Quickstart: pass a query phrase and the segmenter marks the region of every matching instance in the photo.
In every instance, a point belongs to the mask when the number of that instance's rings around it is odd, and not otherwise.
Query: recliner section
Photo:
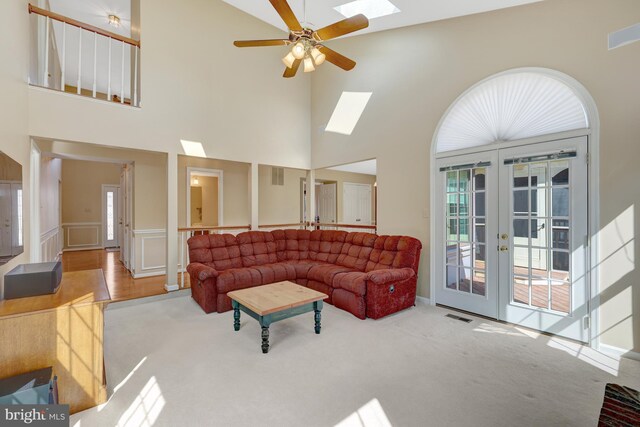
[[[418,266],[422,245],[417,239],[406,236],[380,236],[368,233],[351,233],[333,230],[276,230],[271,232],[253,231],[232,235],[200,235],[190,238],[188,242],[191,263],[187,267],[191,282],[192,296],[205,312],[223,312],[231,309],[231,300],[226,294],[230,291],[288,280],[328,294],[326,301],[363,319],[367,317],[376,319],[412,306],[415,302]]]

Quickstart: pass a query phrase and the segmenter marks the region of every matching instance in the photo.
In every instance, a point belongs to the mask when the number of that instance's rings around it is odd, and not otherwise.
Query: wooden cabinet
[[[104,330],[104,310],[110,299],[102,269],[63,273],[60,288],[56,294],[0,301],[0,379],[50,366],[58,377],[60,403],[70,405],[70,412],[74,413],[105,402],[107,397],[103,354]]]

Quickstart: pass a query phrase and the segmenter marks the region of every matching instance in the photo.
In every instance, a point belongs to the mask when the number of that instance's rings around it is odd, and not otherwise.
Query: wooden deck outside
[[[104,272],[105,279],[107,284],[112,301],[121,301],[169,293],[163,288],[166,283],[166,276],[164,275],[135,279],[119,260],[119,252],[109,252],[101,249],[97,250],[64,252],[62,256],[63,272],[89,270],[101,268]],[[185,288],[189,287],[189,281],[185,279]]]

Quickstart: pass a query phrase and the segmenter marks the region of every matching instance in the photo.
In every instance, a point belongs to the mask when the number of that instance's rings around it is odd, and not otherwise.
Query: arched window
[[[566,83],[549,74],[523,69],[493,76],[475,85],[457,99],[450,108],[440,126],[436,139],[436,153],[488,145],[497,142],[513,141],[531,137],[573,130],[589,128],[588,116],[581,99]]]

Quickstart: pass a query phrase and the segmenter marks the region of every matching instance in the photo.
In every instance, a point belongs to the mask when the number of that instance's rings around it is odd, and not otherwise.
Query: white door
[[[121,250],[121,260],[127,269],[131,271],[133,264],[131,261],[132,256],[133,236],[132,232],[133,216],[133,189],[134,165],[125,165],[125,172],[124,176],[125,184],[122,188],[124,204],[123,209],[123,217],[122,232],[123,238]]]
[[[371,190],[371,186],[367,184],[348,183],[346,181],[343,185],[343,220],[345,224],[370,225],[372,216],[371,211],[372,207]]]
[[[509,148],[437,160],[438,176],[436,183],[438,194],[436,218],[436,286],[435,297],[437,303],[586,342],[588,331],[584,320],[588,313],[587,300],[588,284],[586,279],[587,265],[587,137],[559,141]]]
[[[318,204],[317,209],[320,223],[332,224],[337,222],[336,214],[337,210],[336,202],[337,200],[337,187],[336,183],[328,183],[315,186],[318,193]]]
[[[103,185],[103,246],[106,248],[118,246],[118,215],[119,187],[111,185]]]
[[[498,318],[498,297],[496,235],[498,217],[496,213],[497,201],[497,152],[485,152],[477,154],[444,159],[437,161],[438,172],[436,184],[439,191],[439,198],[435,205],[440,207],[436,219],[437,247],[441,249],[436,252],[436,263],[439,267],[435,273],[437,285],[435,295],[437,303],[494,318]]]
[[[588,192],[587,171],[587,145],[586,136],[557,142],[500,150],[500,240],[499,244],[500,284],[500,319],[517,324],[583,341],[588,341],[586,317],[588,313],[586,279],[588,252],[587,196]]]

